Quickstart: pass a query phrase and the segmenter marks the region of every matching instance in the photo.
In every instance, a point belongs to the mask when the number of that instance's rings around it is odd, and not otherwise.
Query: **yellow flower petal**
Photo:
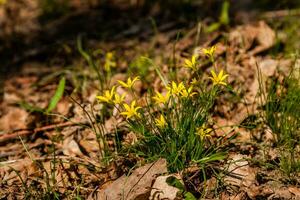
[[[152,97],[154,100],[156,104],[162,104],[160,103],[164,104],[168,102],[170,96],[170,92],[167,92],[165,96],[164,96],[160,93],[156,91],[155,93],[157,94],[153,97]]]
[[[228,77],[228,74],[225,74],[223,70],[222,69],[218,75],[217,76],[214,70],[211,70],[212,77],[209,77],[209,79],[211,79],[213,83],[213,85],[225,85],[225,86],[228,84],[223,81]]]
[[[136,112],[142,107],[135,107],[136,101],[132,101],[130,107],[128,104],[124,103],[123,106],[125,110],[126,111],[119,113],[122,115],[126,116],[126,119],[134,117],[140,118],[140,113]]]
[[[115,88],[117,87],[113,86],[111,90],[105,90],[104,95],[100,95],[95,98],[98,98],[100,101],[108,103],[112,103],[113,101],[113,97],[115,93]]]
[[[130,77],[128,78],[126,83],[122,81],[118,81],[120,85],[126,88],[128,88],[132,89],[133,86],[136,81],[140,80],[138,76],[136,77],[132,80]]]
[[[164,128],[167,124],[165,119],[163,115],[160,115],[160,117],[156,119],[155,118],[156,126],[157,126],[161,128]]]

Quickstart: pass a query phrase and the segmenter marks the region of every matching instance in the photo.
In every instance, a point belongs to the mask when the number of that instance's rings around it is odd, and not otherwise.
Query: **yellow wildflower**
[[[213,85],[218,85],[218,84],[227,86],[226,85],[228,84],[223,81],[228,77],[228,74],[225,74],[222,69],[218,75],[217,76],[214,70],[211,70],[212,77],[208,77],[213,81]]]
[[[139,118],[141,117],[140,114],[141,113],[136,112],[142,107],[136,106],[138,107],[135,107],[136,101],[132,101],[130,107],[129,105],[124,103],[123,105],[126,111],[119,113],[122,115],[126,116],[126,119],[131,118],[135,116]]]
[[[211,128],[207,128],[204,123],[202,126],[197,128],[196,133],[196,134],[200,136],[201,140],[202,140],[207,137],[208,137],[212,136],[209,134],[212,130]]]
[[[132,80],[130,77],[128,78],[126,83],[122,81],[118,81],[120,85],[126,88],[132,89],[133,86],[136,81],[140,80],[138,76],[136,77]]]
[[[156,119],[155,118],[156,126],[157,126],[161,128],[164,128],[167,124],[165,119],[163,115],[160,115],[160,117]]]
[[[121,95],[120,95],[116,93],[114,96],[114,101],[113,99],[114,104],[119,104],[123,103],[126,95],[126,93],[125,93]]]
[[[215,45],[210,48],[209,49],[203,48],[203,53],[207,56],[211,58],[213,58],[215,50],[216,50],[216,46]]]
[[[106,52],[105,58],[105,62],[104,67],[105,71],[111,71],[112,66],[113,67],[116,67],[116,62],[114,60],[114,56],[113,52],[108,52],[107,54]]]
[[[156,104],[160,104],[160,103],[164,104],[168,102],[170,96],[170,92],[167,92],[165,96],[164,97],[161,93],[157,92],[156,91],[156,95],[153,97],[152,98],[154,99]]]
[[[111,103],[113,102],[113,98],[115,94],[115,86],[113,86],[111,90],[105,90],[104,95],[100,95],[95,98],[97,98],[102,102]]]
[[[185,98],[194,96],[194,95],[198,93],[194,92],[192,92],[193,88],[193,86],[191,86],[187,89],[185,88],[180,92],[181,96]]]
[[[197,58],[196,55],[193,55],[191,58],[191,60],[187,59],[185,59],[185,65],[183,65],[187,68],[190,68],[195,71],[197,70],[196,67],[197,62]]]
[[[169,92],[170,94],[174,95],[178,95],[182,92],[181,91],[185,89],[185,87],[183,83],[182,82],[177,85],[173,80],[171,84],[172,85],[167,86],[166,88]]]
[[[197,85],[198,83],[197,79],[195,78],[194,77],[190,83],[193,85]]]

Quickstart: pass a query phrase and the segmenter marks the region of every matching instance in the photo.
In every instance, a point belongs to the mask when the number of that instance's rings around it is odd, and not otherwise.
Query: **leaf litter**
[[[86,106],[87,113],[71,99],[67,97],[71,87],[69,79],[55,79],[48,81],[43,87],[32,87],[40,76],[40,70],[36,69],[28,73],[21,74],[4,81],[4,98],[1,103],[0,128],[0,166],[1,187],[0,198],[24,197],[24,192],[20,186],[25,181],[28,186],[36,184],[45,189],[48,183],[62,194],[72,191],[80,190],[81,194],[89,199],[123,199],[157,199],[166,198],[175,200],[178,189],[166,184],[167,170],[166,161],[162,159],[140,166],[145,161],[139,161],[130,155],[126,158],[121,158],[111,161],[107,167],[100,165],[99,151],[97,138],[91,128],[96,121],[91,122],[87,121],[87,114],[93,114],[97,108]],[[228,43],[220,40],[222,32],[217,32],[208,37],[198,46],[194,47],[194,38],[197,33],[196,29],[186,30],[186,35],[178,40],[175,49],[175,55],[171,50],[174,46],[172,42],[176,34],[174,30],[158,33],[155,43],[154,55],[160,55],[163,51],[165,58],[156,57],[154,61],[156,65],[162,65],[163,59],[172,57],[176,60],[182,60],[188,56],[187,51],[193,50],[197,52],[204,47],[218,44],[216,66],[226,66],[226,70],[230,73],[229,82],[233,87],[243,98],[243,102],[231,100],[231,96],[226,96],[218,101],[218,109],[213,119],[222,128],[216,127],[215,136],[221,136],[230,133],[237,135],[233,143],[235,151],[231,151],[227,163],[223,163],[222,167],[227,169],[228,173],[223,180],[227,190],[220,192],[220,199],[256,199],[260,198],[271,199],[297,199],[300,195],[298,184],[286,184],[281,180],[279,172],[275,170],[271,172],[254,164],[251,160],[263,155],[269,161],[276,162],[278,156],[276,151],[260,152],[256,149],[258,145],[274,144],[274,139],[268,127],[256,127],[253,131],[237,126],[243,124],[249,115],[258,115],[259,106],[258,102],[259,82],[258,72],[261,71],[265,84],[270,78],[279,76],[278,70],[283,71],[286,76],[294,64],[291,59],[277,59],[264,54],[276,44],[275,32],[264,20],[253,24],[241,25],[228,31]],[[152,47],[152,42],[126,38],[129,35],[138,34],[138,27],[135,28],[121,34],[117,37],[125,37],[126,41],[122,44],[111,42],[99,44],[99,46],[107,46],[113,49],[125,49],[118,54],[132,59],[136,53]],[[105,138],[115,137],[117,127],[123,123],[123,119],[112,117],[104,119]],[[128,146],[134,145],[139,137],[134,133],[125,129],[117,131],[122,142]],[[98,92],[91,84],[89,91],[85,91],[86,96],[74,98],[84,105],[95,102],[95,97]],[[37,111],[25,109],[19,106],[20,101],[25,101],[30,104],[43,109],[46,113],[52,111],[58,115],[52,116],[41,114]],[[119,80],[126,81],[125,73],[129,64],[125,59],[120,72],[112,77],[111,84]],[[148,73],[152,80],[149,84],[159,91],[163,84],[153,71]],[[141,96],[148,86],[139,84],[135,88]],[[215,178],[210,178],[207,184],[211,192],[216,185]],[[201,70],[209,70],[209,64],[202,63]],[[164,74],[172,70],[167,66],[162,66]],[[116,145],[112,141],[110,149],[117,149]],[[263,141],[257,144],[252,144],[252,140]],[[183,70],[180,75],[184,77],[187,73]],[[19,135],[25,143],[26,149],[22,144]],[[130,102],[133,97],[129,96],[126,102]],[[118,89],[120,94],[124,93],[123,89]],[[39,191],[30,191],[38,195]],[[56,177],[54,182],[50,176]],[[58,160],[54,165],[53,159]],[[43,64],[35,66],[41,68]],[[212,194],[207,194],[213,199]]]

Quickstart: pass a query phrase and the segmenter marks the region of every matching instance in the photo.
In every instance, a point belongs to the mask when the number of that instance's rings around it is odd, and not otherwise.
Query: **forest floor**
[[[8,19],[12,10],[19,20],[0,21],[5,28],[0,31],[1,38],[6,37],[0,50],[3,63],[0,76],[3,87],[0,108],[0,199],[7,199],[188,199],[300,199],[300,111],[298,106],[300,102],[300,60],[296,57],[300,44],[300,24],[297,20],[299,10],[275,10],[256,13],[240,11],[230,15],[230,21],[224,4],[220,4],[214,17],[197,17],[182,13],[165,12],[157,5],[146,11],[135,5],[105,5],[85,7],[74,3],[75,10],[57,19],[38,24],[37,19],[39,12],[36,4],[24,1],[28,4],[22,16],[22,7],[12,1],[0,8],[0,17]],[[171,99],[156,106],[153,97],[159,93]],[[223,84],[217,81],[212,72],[218,73],[222,71],[229,76],[222,78]],[[139,78],[130,88],[128,79],[135,77]],[[118,94],[121,102],[115,103]],[[184,86],[178,89],[181,82]]]

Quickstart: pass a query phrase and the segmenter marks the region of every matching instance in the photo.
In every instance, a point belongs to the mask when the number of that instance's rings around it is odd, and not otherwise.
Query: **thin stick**
[[[289,16],[296,16],[300,15],[300,9],[293,9],[291,10],[284,10],[270,11],[263,14],[262,17],[267,18],[279,18]]]
[[[42,127],[37,128],[29,130],[23,130],[15,131],[4,134],[0,136],[0,143],[13,139],[15,139],[22,136],[25,136],[37,133],[38,132],[46,131],[54,129],[59,128],[70,126],[83,125],[88,125],[88,123],[86,122],[64,122],[62,123],[49,125]]]

